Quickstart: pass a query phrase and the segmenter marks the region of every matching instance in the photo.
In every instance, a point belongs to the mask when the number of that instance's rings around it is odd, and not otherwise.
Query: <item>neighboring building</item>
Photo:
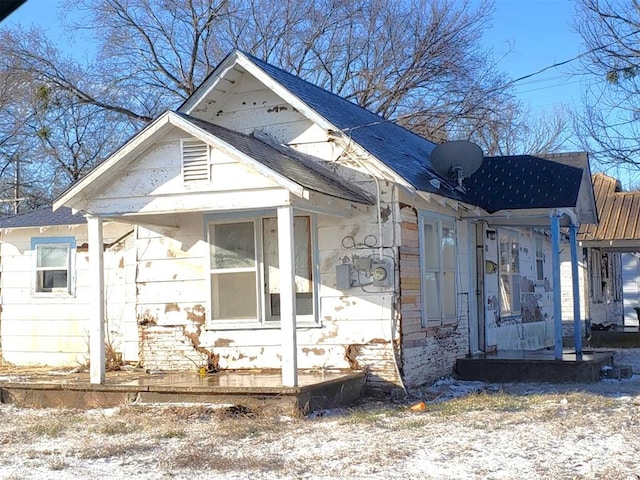
[[[88,275],[87,220],[80,214],[73,215],[67,207],[54,212],[48,207],[0,219],[0,359],[11,364],[24,365],[45,364],[54,366],[85,365],[88,361],[90,294],[91,283]],[[105,287],[107,331],[107,342],[126,360],[137,361],[137,328],[134,312],[135,297],[132,268],[135,257],[132,226],[112,222],[105,224]]]
[[[629,192],[623,191],[619,181],[602,173],[593,175],[593,186],[599,214],[599,223],[595,225],[585,225],[580,227],[578,239],[589,267],[589,317],[592,324],[638,325],[638,318],[634,307],[638,306],[638,283],[639,279],[638,262],[638,252],[640,252],[640,192],[636,191]]]
[[[419,385],[451,373],[457,359],[476,351],[537,349],[558,344],[553,329],[560,325],[560,290],[553,283],[553,271],[560,269],[559,250],[552,251],[553,241],[565,239],[559,228],[593,220],[591,183],[583,183],[584,169],[530,156],[486,158],[478,170],[461,183],[436,171],[429,159],[436,145],[351,103],[249,55],[237,51],[229,55],[177,111],[164,113],[66,192],[55,203],[53,208],[70,207],[87,215],[91,262],[92,365],[99,365],[103,346],[99,328],[111,320],[103,311],[101,263],[110,264],[100,245],[108,219],[135,225],[129,241],[135,254],[125,260],[125,286],[134,295],[126,307],[135,312],[139,338],[137,360],[148,369],[179,370],[206,366],[225,369],[281,369],[285,386],[297,384],[297,370],[367,369],[371,389]],[[104,371],[92,370],[92,382],[102,382]]]

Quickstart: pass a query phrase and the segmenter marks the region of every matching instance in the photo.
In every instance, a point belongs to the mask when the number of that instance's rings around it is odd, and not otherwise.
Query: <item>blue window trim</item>
[[[31,249],[35,250],[36,245],[49,244],[64,244],[69,245],[71,249],[76,249],[76,242],[75,237],[68,236],[66,237],[31,237]]]
[[[36,263],[37,261],[35,253],[37,246],[44,245],[65,245],[69,247],[68,280],[67,296],[73,296],[75,289],[75,263],[76,241],[75,237],[71,236],[59,236],[55,237],[31,237],[31,251],[33,252],[32,271],[32,296],[58,296],[61,294],[56,294],[49,292],[38,292],[36,285]]]

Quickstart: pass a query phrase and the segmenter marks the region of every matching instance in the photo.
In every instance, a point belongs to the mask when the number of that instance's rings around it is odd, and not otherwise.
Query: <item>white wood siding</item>
[[[2,232],[0,239],[0,261],[2,272],[0,287],[0,331],[3,360],[18,365],[32,365],[39,364],[61,366],[84,364],[88,359],[88,270],[87,231],[86,224],[68,227],[54,227],[43,229],[14,229]],[[107,308],[107,333],[109,341],[126,360],[137,361],[137,329],[135,324],[132,264],[133,242],[129,237],[105,251],[105,268]],[[77,251],[75,261],[75,284],[74,295],[32,295],[32,262],[31,241],[32,237],[75,237]],[[113,242],[134,228],[129,225],[110,223],[105,226],[105,243]]]
[[[202,101],[202,107],[194,110],[193,115],[204,120],[244,133],[251,133],[257,130],[268,135],[284,144],[292,144],[301,151],[325,160],[335,159],[340,152],[334,143],[330,143],[326,132],[312,122],[268,88],[263,85],[248,73],[243,73],[229,89],[222,103]]]
[[[211,181],[191,181],[185,185],[182,175],[180,140],[189,137],[178,129],[173,129],[168,135],[151,147],[134,162],[115,180],[103,188],[100,194],[91,199],[89,203],[91,211],[108,214],[124,212],[163,213],[185,211],[208,210],[213,204],[218,208],[241,208],[254,205],[260,200],[266,205],[279,205],[288,199],[289,193],[272,180],[260,175],[252,168],[231,157],[221,149],[211,149]]]

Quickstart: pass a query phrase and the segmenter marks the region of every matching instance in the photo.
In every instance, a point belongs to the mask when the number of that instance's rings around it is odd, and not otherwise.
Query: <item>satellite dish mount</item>
[[[431,163],[436,172],[446,179],[451,180],[455,183],[455,188],[460,191],[465,192],[466,190],[463,184],[463,180],[469,177],[479,169],[483,160],[483,153],[480,147],[472,142],[460,140],[446,142],[437,146],[432,152],[430,157]]]

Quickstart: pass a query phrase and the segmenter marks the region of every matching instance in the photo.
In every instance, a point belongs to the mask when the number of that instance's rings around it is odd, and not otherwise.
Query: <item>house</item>
[[[109,259],[107,228],[111,221],[133,226],[125,286],[133,297],[125,302],[123,316],[137,319],[137,360],[148,369],[281,369],[283,386],[296,386],[298,370],[367,370],[369,387],[382,389],[418,385],[451,373],[456,360],[474,351],[561,348],[560,242],[567,241],[575,254],[577,225],[589,220],[593,193],[582,169],[532,156],[486,158],[473,174],[451,176],[430,162],[436,145],[345,100],[241,51],[232,52],[177,111],[166,111],[54,202],[55,211],[67,207],[86,216],[89,257],[87,299],[89,303],[91,378],[94,383],[104,382],[105,331],[111,331],[105,297]]]
[[[585,259],[589,265],[589,314],[592,324],[608,325],[612,324],[623,325],[638,325],[638,316],[634,308],[639,305],[638,288],[638,253],[640,249],[640,191],[623,191],[619,180],[601,173],[593,175],[593,186],[601,221],[596,225],[585,225],[580,227],[578,241],[584,251]]]
[[[88,362],[90,282],[88,264],[87,223],[83,216],[63,207],[54,212],[48,207],[35,210],[0,219],[0,297],[1,301],[0,322],[0,359],[11,364],[20,365],[44,364],[54,366],[84,365]],[[135,297],[132,269],[135,253],[133,246],[133,229],[131,225],[109,222],[104,227],[105,317],[109,326],[106,337],[109,346],[125,360],[137,361],[137,324],[129,306]]]

